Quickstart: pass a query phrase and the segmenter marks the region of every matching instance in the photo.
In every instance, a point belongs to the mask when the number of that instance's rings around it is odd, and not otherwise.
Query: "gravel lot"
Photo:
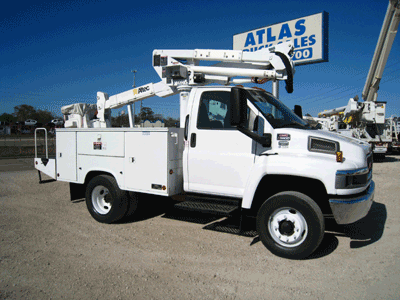
[[[39,185],[37,172],[33,167],[33,159],[0,160],[0,299],[277,299],[400,299],[400,251],[399,232],[400,156],[388,156],[384,161],[375,163],[373,174],[376,185],[375,201],[368,216],[356,223],[346,226],[338,226],[331,222],[327,223],[327,230],[321,246],[311,258],[296,261],[284,259],[272,255],[256,237],[241,236],[215,231],[216,225],[233,225],[237,220],[216,219],[209,216],[177,213],[171,207],[172,201],[166,198],[149,196],[142,197],[139,217],[118,224],[110,225],[97,223],[88,213],[84,200],[69,201],[68,183],[54,181]]]

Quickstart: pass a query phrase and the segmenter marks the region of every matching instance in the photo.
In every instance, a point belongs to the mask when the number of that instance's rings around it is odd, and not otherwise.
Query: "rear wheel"
[[[257,229],[260,238],[263,243],[270,251],[276,255],[287,258],[300,259],[308,256],[315,251],[320,244],[323,238],[325,226],[322,212],[318,205],[309,197],[299,192],[290,191],[288,192],[282,192],[275,195],[266,200],[259,210],[257,217]]]
[[[124,217],[128,209],[128,200],[129,200],[127,192],[121,190],[118,185],[114,177],[107,175],[100,175],[93,178],[88,184],[86,190],[86,204],[89,211],[93,218],[102,223],[112,223],[117,221]]]

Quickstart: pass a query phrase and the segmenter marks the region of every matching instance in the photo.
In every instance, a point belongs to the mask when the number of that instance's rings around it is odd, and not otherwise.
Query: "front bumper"
[[[376,147],[373,149],[373,153],[376,154],[386,154],[387,152],[387,147]]]
[[[338,224],[349,224],[355,222],[360,219],[366,216],[369,211],[373,201],[375,189],[375,184],[372,180],[369,186],[366,191],[354,197],[338,198],[333,198],[329,199],[330,206],[333,213],[335,219]]]

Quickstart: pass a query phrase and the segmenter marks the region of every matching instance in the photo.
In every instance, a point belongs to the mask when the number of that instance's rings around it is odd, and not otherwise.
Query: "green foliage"
[[[164,119],[165,125],[165,127],[175,127],[179,126],[179,121],[180,123],[179,119],[174,119],[170,117],[166,119]]]
[[[149,120],[150,121],[154,121],[154,113],[151,108],[147,107],[142,107],[142,109],[139,115],[141,121]]]
[[[49,122],[53,119],[60,118],[54,115],[53,113],[46,110],[36,109],[29,105],[23,104],[14,107],[14,114],[3,113],[0,117],[0,121],[11,123],[18,121],[23,122],[29,119],[33,119],[40,123],[45,124]],[[160,114],[155,114],[151,108],[147,107],[142,107],[141,112],[135,116],[135,126],[146,120],[153,122],[157,120],[161,120],[165,122],[165,127],[175,127],[179,123],[179,119],[174,119],[170,117],[165,118]],[[129,127],[129,118],[127,114],[122,114],[118,116],[111,118],[112,127]]]
[[[36,109],[29,105],[23,104],[14,107],[13,120],[14,121],[18,121],[23,122],[27,120],[28,119],[33,119],[40,123],[44,124],[51,121],[51,120],[56,118],[56,116],[52,113],[46,110]]]
[[[123,114],[116,117],[112,117],[111,120],[111,126],[114,127],[129,127],[129,120],[128,115],[124,114]]]
[[[161,120],[165,122],[165,127],[176,127],[180,120],[171,118],[172,117],[165,118],[160,114],[155,114],[151,108],[147,107],[142,107],[142,111],[139,114],[135,115],[135,125],[139,125],[142,122],[146,120],[153,122],[157,120]],[[129,127],[129,118],[127,114],[122,114],[116,117],[112,117],[111,120],[112,127]]]
[[[34,107],[33,107],[29,105],[23,104],[14,107],[14,114],[13,114],[17,121],[24,121],[28,119],[34,119],[36,111]]]
[[[1,115],[0,116],[0,122],[3,122],[12,123],[16,121],[16,119],[12,114],[4,113]]]
[[[51,120],[56,118],[52,113],[46,110],[37,110],[35,114],[33,115],[35,116],[34,119],[38,121],[40,123],[44,124],[51,121]]]

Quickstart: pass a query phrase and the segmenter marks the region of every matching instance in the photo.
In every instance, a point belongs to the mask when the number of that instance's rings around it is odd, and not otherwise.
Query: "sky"
[[[39,109],[50,111],[61,117],[61,107],[73,103],[96,103],[96,92],[101,91],[113,95],[132,88],[134,76],[131,70],[136,70],[136,86],[161,81],[152,66],[152,53],[154,49],[233,49],[233,35],[255,29],[319,13],[324,11],[329,14],[329,62],[297,66],[294,78],[294,93],[288,94],[281,82],[279,98],[291,109],[296,104],[303,106],[303,112],[316,116],[321,111],[347,105],[350,98],[361,95],[388,5],[388,0],[350,1],[315,0],[306,1],[207,1],[136,1],[102,0],[32,1],[8,2],[7,8],[0,10],[0,113],[13,113],[16,105],[27,104]],[[387,101],[386,116],[400,116],[400,37],[398,33],[394,42],[383,76],[378,94],[378,101]],[[179,95],[163,98],[154,97],[143,101],[143,106],[149,107],[157,114],[175,118],[179,118]],[[271,92],[271,82],[259,86]],[[112,111],[114,116],[127,108]],[[136,103],[136,113],[140,107]]]

